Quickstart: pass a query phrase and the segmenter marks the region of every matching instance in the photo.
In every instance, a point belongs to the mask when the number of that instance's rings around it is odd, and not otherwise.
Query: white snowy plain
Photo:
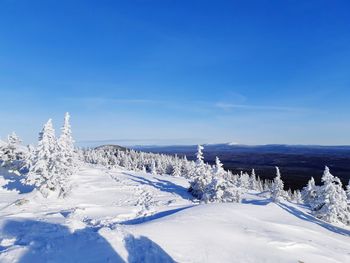
[[[64,199],[49,198],[44,200],[35,190],[21,184],[19,175],[0,170],[0,250],[0,262],[4,263],[75,262],[248,262],[292,262],[297,263],[350,262],[350,229],[343,226],[337,226],[326,223],[311,216],[306,208],[286,201],[279,204],[272,203],[268,200],[253,193],[245,195],[242,203],[210,204],[197,204],[187,192],[188,184],[186,179],[169,176],[153,175],[147,173],[126,171],[120,168],[111,170],[84,165],[72,178],[72,190],[70,195]]]

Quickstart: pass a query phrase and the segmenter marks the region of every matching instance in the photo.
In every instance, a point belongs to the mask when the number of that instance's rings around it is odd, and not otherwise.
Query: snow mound
[[[0,181],[4,182],[0,195],[0,262],[153,262],[335,262],[350,262],[350,229],[325,223],[311,216],[306,208],[287,202],[276,204],[257,196],[253,193],[245,196],[242,203],[199,205],[187,191],[189,184],[184,178],[115,169],[111,170],[103,168],[85,165],[70,178],[74,190],[64,199],[45,199],[35,191],[26,191],[16,176],[0,169]]]

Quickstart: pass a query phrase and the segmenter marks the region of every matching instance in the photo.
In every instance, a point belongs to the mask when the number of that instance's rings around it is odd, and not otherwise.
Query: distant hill
[[[96,147],[95,148],[95,149],[100,150],[114,150],[125,151],[129,149],[127,148],[122,146],[109,144],[107,145],[103,145]]]

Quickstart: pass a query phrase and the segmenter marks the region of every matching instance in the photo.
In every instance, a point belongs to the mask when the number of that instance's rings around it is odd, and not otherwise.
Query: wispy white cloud
[[[292,107],[274,106],[256,105],[236,104],[227,103],[221,102],[219,102],[215,104],[215,107],[218,108],[225,110],[239,109],[252,110],[274,111],[285,112],[304,112],[308,110],[308,109],[296,107]]]

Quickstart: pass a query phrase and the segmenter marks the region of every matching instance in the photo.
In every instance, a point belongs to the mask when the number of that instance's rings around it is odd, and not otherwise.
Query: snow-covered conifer
[[[211,181],[211,172],[206,166],[203,161],[204,159],[202,150],[205,149],[200,145],[198,145],[196,157],[197,157],[195,170],[194,171],[193,178],[190,183],[190,191],[193,196],[201,200],[202,199],[205,192],[207,186]]]
[[[249,178],[250,189],[253,190],[259,190],[257,178],[255,172],[255,171],[253,168],[251,174]]]
[[[346,194],[342,187],[341,181],[336,177],[331,174],[329,169],[326,165],[324,173],[321,180],[323,183],[319,190],[319,194],[317,202],[317,206],[315,207],[314,212],[317,217],[329,222],[341,222],[346,224],[350,223],[349,207],[348,206]]]
[[[211,182],[208,183],[205,190],[203,195],[202,200],[203,201],[207,203],[212,202],[240,202],[241,200],[241,193],[240,189],[231,183],[227,180],[220,176],[215,176],[211,178]]]
[[[275,202],[279,202],[283,199],[284,193],[284,189],[283,191],[284,184],[281,178],[281,176],[280,171],[278,167],[276,167],[276,176],[274,179],[271,194],[272,200]]]
[[[35,185],[40,191],[44,196],[48,196],[51,191],[60,191],[59,178],[60,167],[57,165],[58,157],[58,147],[56,139],[54,129],[50,118],[39,134],[39,140],[34,157],[33,161],[26,179],[26,183],[30,185]]]
[[[157,173],[156,165],[154,160],[152,160],[151,163],[150,170],[151,174],[156,175]]]
[[[346,191],[348,202],[349,204],[350,202],[350,181],[349,179],[348,185],[346,187]]]
[[[317,187],[315,184],[314,178],[312,176],[311,178],[308,182],[308,183],[302,190],[301,195],[302,193],[302,198],[305,204],[309,205],[312,209],[313,209],[316,204],[317,196]]]
[[[74,167],[76,162],[75,158],[74,145],[74,141],[72,136],[72,132],[70,122],[70,115],[67,111],[64,118],[64,123],[61,129],[61,134],[58,140],[58,144],[60,153],[61,162],[66,166],[68,170],[72,170],[72,167]]]
[[[214,171],[213,169],[214,174],[218,175],[222,175],[225,172],[223,168],[223,165],[218,157],[216,157],[215,162]]]
[[[301,204],[303,202],[302,197],[300,190],[295,190],[293,193],[293,199],[297,204]]]
[[[181,167],[179,162],[175,162],[173,166],[172,176],[177,177],[181,176]]]
[[[13,134],[8,135],[7,139],[7,143],[3,143],[0,148],[1,161],[1,165],[4,166],[12,166],[16,168],[20,168],[21,164],[19,162],[23,161],[25,157],[26,153],[22,146],[20,145],[21,141],[19,137],[17,136],[15,132],[11,133]]]

